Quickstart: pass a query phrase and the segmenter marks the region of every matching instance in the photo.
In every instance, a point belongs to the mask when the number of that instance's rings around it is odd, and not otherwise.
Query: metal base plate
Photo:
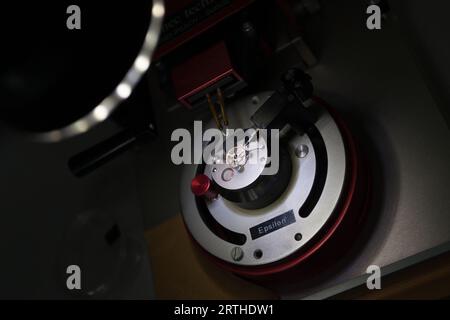
[[[246,239],[245,243],[237,245],[224,240],[211,230],[204,221],[196,200],[190,189],[190,182],[199,169],[194,165],[185,166],[181,183],[181,197],[182,211],[187,228],[199,245],[208,252],[223,261],[242,266],[261,266],[277,262],[289,256],[309,244],[312,238],[319,233],[329,220],[339,202],[344,186],[347,167],[347,162],[344,141],[337,125],[329,113],[323,107],[315,105],[320,109],[319,119],[316,124],[316,128],[322,139],[325,146],[327,162],[325,183],[315,206],[306,217],[301,217],[298,213],[311,191],[316,173],[316,151],[309,135],[296,136],[288,141],[288,148],[292,162],[292,176],[288,187],[278,200],[266,207],[256,210],[248,210],[240,208],[235,204],[220,197],[216,200],[206,203],[206,208],[215,221],[231,231],[245,235]],[[247,97],[238,101],[229,108],[230,120],[230,127],[237,128],[251,127],[249,117],[270,95],[270,91],[259,95]],[[283,219],[283,214],[290,221],[278,229],[280,221],[276,218]],[[263,236],[255,237],[255,229],[262,228]],[[271,227],[275,230],[268,232],[263,230]],[[212,172],[203,172],[208,175]]]

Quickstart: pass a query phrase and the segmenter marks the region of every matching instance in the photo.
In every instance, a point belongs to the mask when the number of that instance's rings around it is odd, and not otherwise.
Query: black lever
[[[69,168],[75,176],[80,177],[84,176],[88,174],[109,161],[119,155],[128,150],[141,141],[143,141],[156,136],[156,132],[152,126],[147,126],[146,128],[136,129],[126,129],[76,155],[71,158],[68,163]]]
[[[297,131],[302,131],[309,126],[317,121],[317,115],[311,110],[304,106],[304,102],[311,98],[313,91],[313,87],[311,83],[311,77],[298,68],[291,68],[282,77],[282,84],[262,106],[251,116],[251,120],[256,127],[269,129],[276,128],[280,129],[288,123]]]

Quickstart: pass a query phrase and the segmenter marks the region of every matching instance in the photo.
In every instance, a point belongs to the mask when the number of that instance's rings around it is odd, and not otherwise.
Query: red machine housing
[[[205,94],[213,91],[218,87],[226,93],[228,89],[236,86],[243,85],[243,80],[236,70],[233,66],[226,47],[225,43],[222,41],[207,49],[193,56],[183,63],[176,66],[172,69],[172,80],[177,100],[183,105],[190,108],[205,101]]]
[[[159,47],[155,54],[155,58],[157,59],[163,56],[209,29],[213,27],[229,16],[241,10],[250,4],[255,0],[165,0],[166,10],[166,15],[164,23]]]
[[[314,97],[315,102],[325,106],[336,122],[343,136],[348,160],[348,169],[346,173],[345,190],[341,196],[340,202],[331,218],[319,234],[311,240],[309,246],[301,249],[295,254],[275,263],[257,267],[240,266],[228,263],[213,256],[202,248],[198,246],[212,261],[224,269],[236,274],[265,284],[282,279],[289,279],[293,276],[307,278],[319,273],[342,258],[349,249],[357,236],[365,219],[370,203],[370,174],[363,154],[358,150],[357,145],[348,127],[335,110],[329,106],[320,98]]]

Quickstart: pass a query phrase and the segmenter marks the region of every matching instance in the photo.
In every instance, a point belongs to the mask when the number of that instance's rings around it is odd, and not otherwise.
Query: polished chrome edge
[[[88,114],[72,123],[62,128],[40,133],[30,133],[31,139],[41,142],[57,142],[86,132],[109,117],[114,110],[125,100],[129,97],[143,75],[149,69],[152,58],[157,46],[165,13],[164,0],[153,0],[153,4],[151,10],[151,19],[149,28],[145,37],[144,43],[133,64],[122,80],[108,96]]]

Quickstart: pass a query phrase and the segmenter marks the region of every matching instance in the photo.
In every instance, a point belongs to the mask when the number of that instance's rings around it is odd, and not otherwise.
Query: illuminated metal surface
[[[207,165],[205,171],[209,173],[215,182],[220,186],[229,190],[238,190],[246,187],[254,182],[261,174],[267,162],[267,150],[265,141],[262,137],[255,141],[249,141],[248,146],[245,146],[244,140],[238,141],[238,146],[226,151],[225,161],[215,161],[215,164]],[[228,139],[233,139],[234,135],[227,138]],[[226,173],[230,173],[229,177]]]
[[[306,199],[311,190],[316,172],[316,157],[312,143],[308,135],[297,136],[289,141],[288,147],[292,163],[292,175],[291,180],[285,192],[273,203],[263,208],[255,210],[246,210],[220,196],[215,200],[207,202],[207,208],[217,222],[229,230],[246,235],[247,239],[246,243],[239,247],[243,250],[243,256],[240,260],[233,259],[231,253],[237,245],[222,239],[208,228],[202,220],[195,198],[190,189],[190,182],[195,175],[198,167],[194,165],[186,165],[181,182],[181,204],[185,222],[194,239],[207,251],[220,259],[234,264],[252,266],[268,264],[285,258],[304,246],[322,229],[332,214],[337,204],[343,189],[346,169],[346,159],[344,143],[336,123],[325,110],[320,116],[316,126],[323,138],[327,150],[328,164],[326,183],[318,202],[308,217],[303,218],[298,215],[299,210]],[[229,106],[230,127],[250,127],[249,115],[268,99],[269,93],[259,94],[259,104],[251,104],[252,97],[245,98]],[[291,210],[295,213],[295,222],[286,226],[281,229],[253,240],[249,229]],[[300,158],[295,155],[295,150],[300,145],[306,145],[310,151],[306,157]],[[207,166],[204,173],[211,177],[213,166]],[[302,236],[300,240],[295,238],[299,232]],[[262,256],[254,255],[258,251],[262,251]],[[243,108],[244,104],[250,108]]]

